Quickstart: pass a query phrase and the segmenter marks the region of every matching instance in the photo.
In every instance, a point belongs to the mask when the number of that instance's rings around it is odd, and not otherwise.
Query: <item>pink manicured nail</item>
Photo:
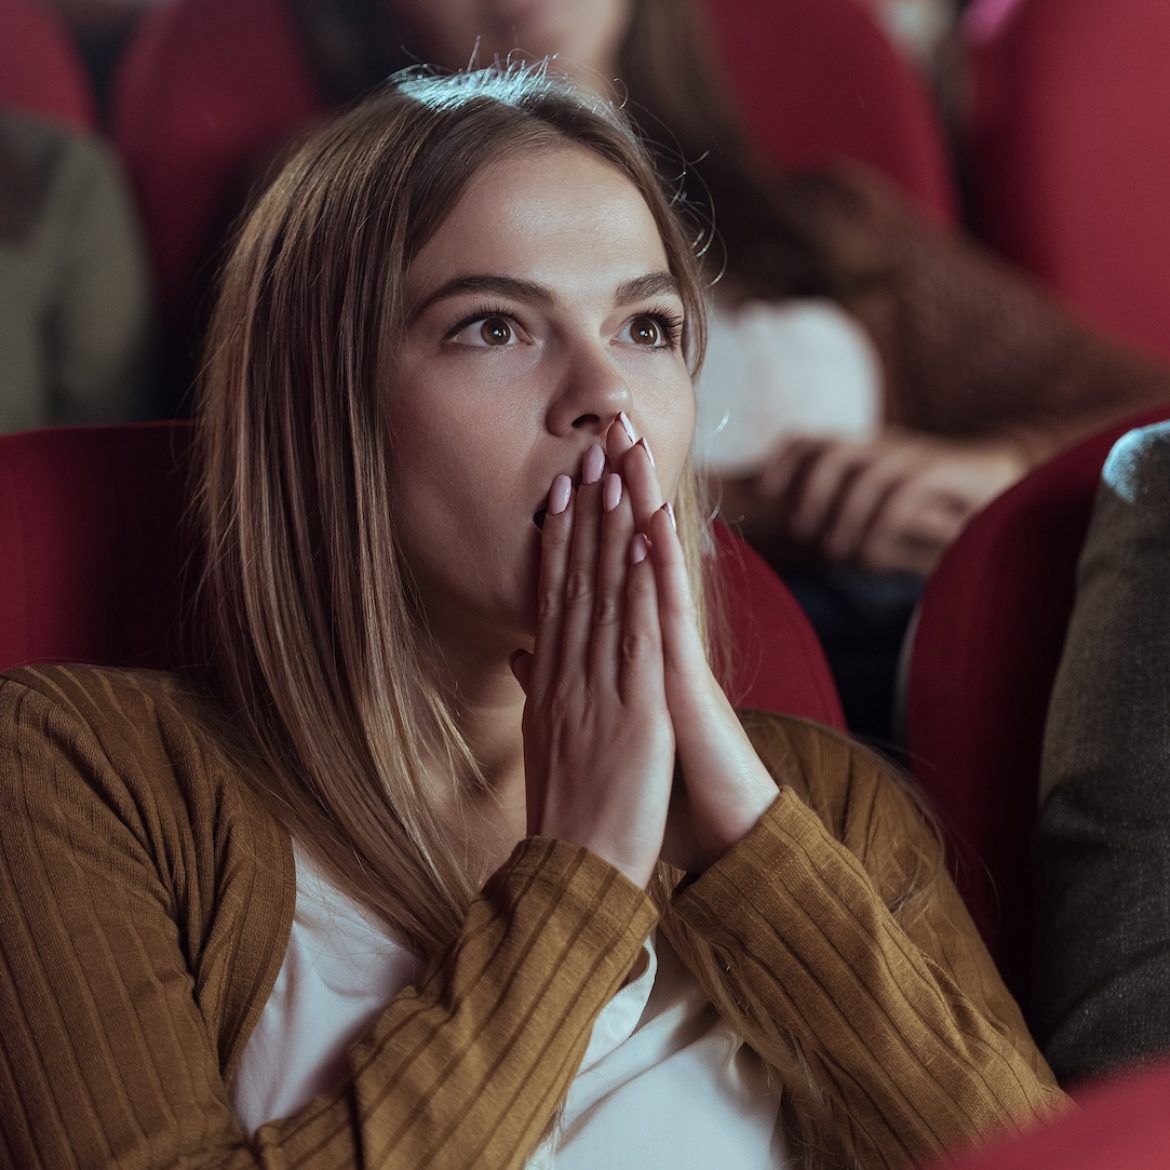
[[[584,461],[582,475],[583,484],[594,484],[600,480],[605,467],[605,456],[603,448],[595,443],[587,452]]]
[[[620,476],[614,473],[609,473],[605,478],[603,486],[603,509],[608,512],[615,510],[620,503],[622,495],[622,484]]]
[[[674,510],[670,500],[664,503],[663,508],[669,519],[675,532],[677,532],[677,523]]]
[[[639,439],[637,444],[643,447],[652,467],[656,467],[656,463],[648,441],[644,435],[643,437]]]
[[[648,554],[648,543],[643,534],[637,532],[631,540],[630,549],[630,560],[631,564],[638,564],[645,560]]]
[[[618,420],[622,427],[629,441],[632,445],[637,443],[637,437],[629,418],[624,411],[619,411],[618,416]]]
[[[569,476],[564,474],[559,474],[554,480],[550,490],[548,501],[548,514],[558,515],[564,512],[568,505],[571,493],[571,480]]]

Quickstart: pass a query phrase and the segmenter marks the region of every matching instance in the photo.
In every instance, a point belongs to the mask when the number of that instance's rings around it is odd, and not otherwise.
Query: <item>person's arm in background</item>
[[[1105,466],[1091,528],[1080,562],[1077,598],[1050,707],[1045,748],[1038,838],[1039,902],[1034,1024],[1053,1069],[1067,1083],[1170,1050],[1170,442],[1170,422],[1131,432],[1117,444]]]
[[[53,421],[58,424],[113,423],[148,417],[152,412],[152,297],[146,255],[132,200],[117,160],[99,140],[77,136],[66,148],[49,192],[42,229],[53,234],[53,253],[58,259],[55,292],[46,340],[48,351],[46,365]]]
[[[873,275],[848,307],[867,328],[879,350],[886,379],[888,429],[870,442],[797,441],[782,448],[754,484],[754,505],[737,489],[727,496],[729,514],[743,510],[748,538],[779,521],[832,560],[852,560],[868,568],[927,572],[973,513],[1031,468],[1073,442],[1139,410],[1170,399],[1170,371],[1093,332],[1015,270],[972,243],[931,226],[885,183],[857,169],[843,169],[795,180],[810,208],[810,219],[830,250],[839,238],[847,251],[865,242],[865,266]]]

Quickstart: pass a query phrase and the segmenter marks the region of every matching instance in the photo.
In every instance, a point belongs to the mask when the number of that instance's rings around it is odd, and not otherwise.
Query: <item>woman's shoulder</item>
[[[177,727],[185,727],[192,731],[208,719],[208,702],[178,674],[160,671],[73,664],[30,665],[0,674],[0,714],[7,729],[38,721],[52,710],[99,733],[115,727],[121,736],[133,732],[136,738],[165,737]]]
[[[52,786],[86,801],[94,797],[126,809],[171,807],[182,812],[184,820],[215,819],[232,810],[245,811],[253,804],[222,730],[227,724],[213,702],[183,675],[155,671],[80,665],[40,665],[21,668],[0,676],[0,781],[25,785],[34,772],[52,778]]]

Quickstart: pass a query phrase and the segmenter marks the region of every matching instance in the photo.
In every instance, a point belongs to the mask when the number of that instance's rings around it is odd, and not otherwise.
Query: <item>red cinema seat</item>
[[[992,1142],[972,1153],[935,1164],[930,1170],[1125,1170],[1170,1170],[1170,1113],[1165,1106],[1170,1094],[1170,1064],[1134,1071],[1117,1080],[1104,1083],[1077,1094],[1078,1109],[1064,1113],[1050,1121]]]
[[[1170,103],[1166,95],[1166,64],[1170,57],[1170,4],[1157,0],[978,0],[967,11],[964,26],[971,64],[972,92],[969,132],[976,219],[987,242],[1040,279],[1075,308],[1116,335],[1165,358],[1170,357],[1170,299],[1165,291],[1170,262]]]
[[[199,569],[198,545],[188,515],[193,427],[190,423],[156,423],[101,427],[57,428],[0,436],[0,660],[0,670],[34,662],[69,661],[168,668],[189,662],[191,622]],[[724,673],[733,700],[742,705],[795,714],[844,729],[844,722],[835,688],[816,637],[787,589],[758,556],[727,530],[719,527],[715,542],[721,595],[726,599],[732,652]]]
[[[1168,416],[1170,407],[1151,411],[1090,438],[1038,468],[975,517],[945,555],[927,583],[911,647],[907,699],[908,740],[913,772],[939,816],[954,857],[955,878],[975,921],[1013,992],[1025,1001],[1032,916],[1031,836],[1036,814],[1044,722],[1073,603],[1077,563],[1089,521],[1102,465],[1114,442],[1129,429]]]
[[[861,162],[890,179],[938,223],[950,224],[956,219],[956,199],[944,138],[932,99],[919,76],[897,51],[869,13],[853,0],[705,0],[705,7],[728,82],[750,129],[770,160],[784,168],[814,168],[846,159]]]
[[[36,0],[0,0],[0,107],[11,106],[41,117],[89,130],[95,127],[95,105],[91,87],[68,30],[47,2]]]
[[[283,0],[175,0],[145,15],[120,67],[113,97],[113,133],[138,199],[167,324],[190,309],[191,282],[212,259],[229,216],[239,209],[247,179],[257,159],[282,146],[324,111]]]

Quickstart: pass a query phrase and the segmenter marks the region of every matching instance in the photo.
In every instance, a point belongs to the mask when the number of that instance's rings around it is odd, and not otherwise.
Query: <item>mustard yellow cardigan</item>
[[[527,838],[485,886],[448,955],[425,984],[397,995],[350,1051],[345,1077],[333,1091],[246,1139],[233,1115],[228,1086],[282,963],[294,911],[295,873],[290,839],[197,716],[200,702],[171,675],[55,667],[20,670],[0,682],[0,1165],[25,1169],[269,1168],[521,1168],[573,1079],[596,1015],[621,984],[658,916],[651,898],[586,849],[555,840]],[[796,1040],[837,1124],[849,1128],[864,1167],[905,1167],[1001,1126],[1026,1122],[1063,1102],[952,887],[941,873],[904,929],[887,908],[921,850],[934,846],[911,801],[870,754],[812,725],[769,715],[744,718],[781,790],[773,808],[740,844],[673,897],[667,913],[711,947],[728,976]]]

